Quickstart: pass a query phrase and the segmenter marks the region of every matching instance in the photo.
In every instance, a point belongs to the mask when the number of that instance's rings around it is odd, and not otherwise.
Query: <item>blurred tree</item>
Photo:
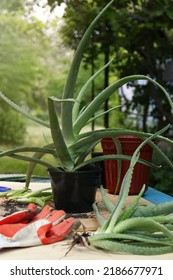
[[[102,19],[97,25],[92,38],[93,42],[86,51],[85,63],[88,63],[94,52],[94,61],[98,58],[100,53],[103,53],[105,57],[105,62],[114,54],[115,58],[114,67],[121,78],[126,75],[139,74],[145,74],[157,79],[158,83],[159,82],[167,88],[173,96],[172,85],[169,81],[164,81],[163,76],[165,65],[167,58],[172,60],[173,38],[173,14],[172,7],[173,1],[167,0],[158,0],[154,1],[150,0],[130,0],[116,1],[114,2]],[[124,112],[135,112],[140,117],[132,119],[136,126],[146,131],[147,129],[147,124],[155,129],[161,128],[167,122],[173,124],[172,113],[168,104],[158,90],[153,86],[147,83],[146,85],[138,84],[131,84],[134,88],[134,92],[131,106],[131,100],[128,100],[128,96],[121,95],[122,103],[126,98],[127,104]],[[64,17],[64,24],[62,31],[64,43],[75,49],[77,44],[90,22],[98,12],[102,8],[109,2],[102,0],[87,0],[83,1],[79,0],[47,0],[52,8],[65,2],[66,6]],[[108,82],[108,74],[105,73],[105,87]],[[152,116],[152,122],[148,123],[148,116]],[[107,71],[112,70],[110,67]]]
[[[23,106],[27,106],[29,110],[33,110],[37,115],[41,109],[44,111],[46,117],[47,101],[47,96],[52,95],[56,95],[60,97],[62,93],[64,76],[69,63],[69,56],[72,54],[66,50],[61,44],[58,34],[56,25],[53,23],[45,24],[34,17],[31,10],[26,10],[24,5],[27,1],[12,0],[14,1],[1,1],[0,4],[0,91],[4,92],[12,100]],[[0,138],[0,142],[6,142],[6,137],[4,134],[8,126],[10,132],[15,131],[16,120],[13,113],[11,120],[9,115],[8,119],[4,117],[7,113],[10,115],[10,108],[0,100],[0,117],[4,124],[5,129],[0,128],[3,133]],[[23,123],[20,115],[16,113],[16,118]],[[8,136],[11,142],[15,142],[14,137]],[[10,126],[15,128],[10,130]],[[5,120],[8,123],[5,125]],[[16,125],[16,131],[18,130]]]
[[[27,0],[21,1],[23,0],[1,0],[0,3],[0,10],[11,12],[24,10],[23,9],[24,7],[24,3],[25,4]]]

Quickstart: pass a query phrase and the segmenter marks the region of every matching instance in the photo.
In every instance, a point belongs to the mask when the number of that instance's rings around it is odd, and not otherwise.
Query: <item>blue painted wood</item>
[[[166,202],[173,201],[173,197],[163,193],[157,190],[150,187],[149,187],[145,193],[144,192],[143,198],[152,203],[157,204]]]

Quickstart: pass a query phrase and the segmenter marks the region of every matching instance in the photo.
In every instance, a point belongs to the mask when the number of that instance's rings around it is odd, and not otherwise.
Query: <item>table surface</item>
[[[71,245],[72,240],[65,240],[54,244],[46,245],[24,248],[8,249],[4,249],[0,251],[0,260],[46,260],[80,260],[110,260],[108,259],[115,260],[173,260],[173,253],[166,254],[153,256],[146,256],[126,254],[113,254],[97,250],[87,248],[83,246],[76,245],[69,251],[67,255],[66,254],[69,249]],[[149,187],[143,196],[143,200],[148,203],[156,203],[154,204],[162,203],[168,201],[172,201],[173,197],[162,193]],[[25,183],[9,182],[0,181],[0,185],[10,187],[15,189],[16,188],[23,187]],[[31,188],[41,188],[46,187],[51,183],[47,182],[41,182],[37,183],[33,182],[35,183],[31,183]],[[130,196],[127,203],[131,203],[135,196]],[[93,220],[90,221],[92,224]]]

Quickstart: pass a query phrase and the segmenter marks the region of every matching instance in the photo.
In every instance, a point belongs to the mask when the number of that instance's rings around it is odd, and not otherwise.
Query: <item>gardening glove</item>
[[[8,237],[11,237],[18,231],[22,228],[26,226],[36,215],[36,205],[31,203],[32,204],[29,204],[25,210],[19,211],[16,212],[1,219],[0,222],[0,234],[2,234]]]
[[[49,244],[57,242],[64,239],[71,231],[75,222],[74,218],[64,219],[66,214],[63,210],[54,210],[48,205],[45,206],[40,213],[36,215],[36,206],[33,204],[29,204],[27,210],[17,212],[4,218],[0,220],[0,249],[4,248],[21,247],[26,247],[39,245],[44,244]]]

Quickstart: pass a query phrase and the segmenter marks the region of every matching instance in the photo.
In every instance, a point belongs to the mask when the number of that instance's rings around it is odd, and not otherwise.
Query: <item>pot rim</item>
[[[144,140],[136,136],[130,135],[121,135],[116,137],[122,142],[126,142],[130,141],[128,142],[138,143],[142,143]],[[113,140],[111,137],[106,137],[108,138],[104,138],[100,141],[103,143],[109,143],[111,142],[112,144]]]
[[[74,174],[78,174],[82,173],[85,174],[90,173],[101,172],[102,170],[101,168],[93,166],[93,167],[87,170],[83,170],[83,169],[81,171],[81,169],[73,171],[68,171],[61,168],[55,169],[57,168],[53,169],[55,168],[49,168],[47,169],[49,173],[50,172],[55,173],[59,173]],[[82,167],[84,168],[86,167]]]

